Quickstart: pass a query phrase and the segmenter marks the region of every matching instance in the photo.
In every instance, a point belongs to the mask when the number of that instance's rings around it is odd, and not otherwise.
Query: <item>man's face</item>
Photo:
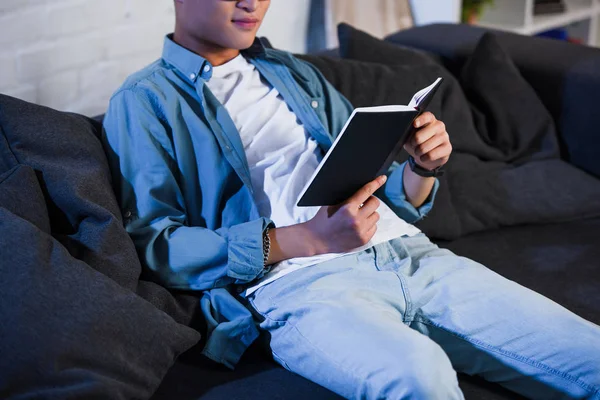
[[[184,34],[198,41],[224,48],[242,50],[251,46],[270,4],[270,0],[176,0],[178,29]]]

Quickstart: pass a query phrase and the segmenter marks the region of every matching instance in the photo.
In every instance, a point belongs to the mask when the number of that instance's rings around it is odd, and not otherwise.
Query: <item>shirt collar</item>
[[[208,60],[201,56],[181,46],[173,41],[173,34],[167,34],[164,41],[162,58],[168,63],[172,65],[191,82],[194,83],[199,77],[205,80],[209,80],[212,75],[212,66]],[[258,37],[248,49],[242,50],[243,55],[251,58],[264,56],[266,52],[264,46]]]

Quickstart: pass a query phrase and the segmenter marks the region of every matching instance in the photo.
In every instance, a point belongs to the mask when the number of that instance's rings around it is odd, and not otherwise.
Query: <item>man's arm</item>
[[[183,194],[177,180],[178,167],[164,121],[159,119],[160,111],[153,108],[156,103],[143,89],[128,89],[115,95],[111,101],[104,123],[104,142],[111,164],[115,184],[120,190],[120,204],[127,218],[126,228],[135,244],[142,261],[166,287],[180,289],[205,290],[233,283],[246,283],[264,275],[263,254],[263,233],[270,224],[269,219],[263,218],[214,231],[200,226],[189,226]]]

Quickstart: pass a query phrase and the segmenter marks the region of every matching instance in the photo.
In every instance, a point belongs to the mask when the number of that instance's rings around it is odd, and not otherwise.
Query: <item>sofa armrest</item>
[[[600,158],[600,49],[545,38],[524,36],[505,32],[496,31],[501,44],[507,50],[527,81],[531,84],[555,119],[560,138],[563,158],[575,165],[595,175],[600,177],[600,164],[596,160]],[[386,40],[399,44],[425,50],[442,57],[446,65],[454,74],[458,74],[464,62],[473,51],[481,36],[489,30],[468,25],[434,24],[402,31],[389,36]]]

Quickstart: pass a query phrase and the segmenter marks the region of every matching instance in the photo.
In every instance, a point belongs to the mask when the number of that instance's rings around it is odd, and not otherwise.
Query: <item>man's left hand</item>
[[[444,123],[440,121],[430,112],[425,112],[415,120],[414,125],[417,130],[403,147],[415,160],[417,164],[429,171],[442,166],[447,163],[452,151],[452,146]]]

